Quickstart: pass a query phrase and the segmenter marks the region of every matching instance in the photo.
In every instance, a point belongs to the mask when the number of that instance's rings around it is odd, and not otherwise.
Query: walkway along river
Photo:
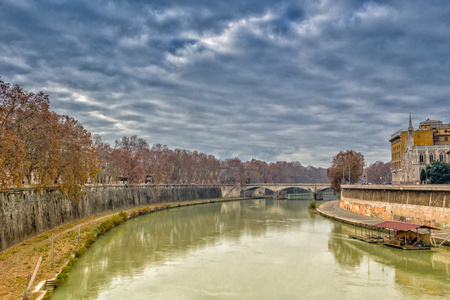
[[[261,199],[178,208],[159,212],[131,220],[114,229],[98,240],[82,257],[71,271],[68,284],[57,289],[52,299],[212,299],[428,299],[450,299],[450,251],[447,247],[425,251],[413,251],[407,252],[378,245],[368,244],[348,238],[348,234],[353,232],[354,227],[307,213],[308,201],[294,201]]]

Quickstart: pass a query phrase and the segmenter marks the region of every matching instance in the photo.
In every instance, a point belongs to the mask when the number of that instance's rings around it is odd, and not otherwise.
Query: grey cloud
[[[147,139],[150,144],[157,143],[210,153],[225,158],[238,155],[243,161],[252,157],[269,161],[280,159],[298,159],[304,165],[328,166],[333,156],[340,150],[354,149],[363,153],[370,162],[390,159],[388,139],[391,133],[407,126],[408,114],[412,113],[415,124],[427,118],[440,119],[447,123],[450,67],[447,53],[450,45],[448,14],[450,6],[446,1],[353,1],[213,1],[201,0],[193,2],[153,1],[114,1],[100,4],[92,1],[61,3],[52,1],[8,2],[0,2],[0,74],[3,80],[36,92],[42,90],[51,95],[51,107],[57,112],[74,116],[91,132],[100,133],[111,143],[125,134],[134,134]]]

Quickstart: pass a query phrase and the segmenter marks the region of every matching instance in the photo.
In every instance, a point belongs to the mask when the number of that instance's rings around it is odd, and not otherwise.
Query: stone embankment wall
[[[30,188],[4,191],[0,192],[0,252],[28,238],[68,222],[110,210],[140,206],[156,203],[182,201],[198,199],[218,198],[222,197],[221,187],[207,186],[191,186],[169,185],[165,186],[137,185],[130,186],[120,185],[104,185],[100,186],[86,186],[83,190],[83,195],[80,200],[71,199],[55,190],[45,190],[39,193],[36,189]]]
[[[443,229],[450,229],[450,186],[446,185],[384,185],[380,186],[364,185],[342,185],[340,206],[341,208],[355,213],[379,218],[383,220],[391,220],[422,224],[426,224]]]

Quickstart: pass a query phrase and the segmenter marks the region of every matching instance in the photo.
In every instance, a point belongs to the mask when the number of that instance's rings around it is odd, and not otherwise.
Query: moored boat
[[[431,248],[431,229],[438,229],[427,225],[424,225],[409,223],[393,221],[386,221],[373,225],[383,229],[390,229],[390,236],[384,239],[383,244],[387,246],[394,247],[406,250],[426,250]]]

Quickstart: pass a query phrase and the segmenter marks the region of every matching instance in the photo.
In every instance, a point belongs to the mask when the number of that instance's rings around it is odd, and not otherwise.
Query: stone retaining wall
[[[138,185],[129,186],[121,185],[104,185],[100,186],[88,186],[83,189],[83,196],[78,200],[68,198],[56,190],[47,190],[40,192],[32,188],[27,188],[19,190],[11,190],[0,192],[0,252],[26,239],[68,222],[110,210],[126,208],[156,203],[182,201],[199,199],[218,198],[222,197],[221,188],[212,186],[208,187],[184,186],[175,185],[160,186]]]
[[[409,186],[403,185],[376,186],[366,185],[344,185],[342,188],[340,206],[341,208],[355,213],[379,218],[383,220],[391,220],[423,224],[428,224],[443,229],[450,229],[450,186],[446,185],[413,185]]]

